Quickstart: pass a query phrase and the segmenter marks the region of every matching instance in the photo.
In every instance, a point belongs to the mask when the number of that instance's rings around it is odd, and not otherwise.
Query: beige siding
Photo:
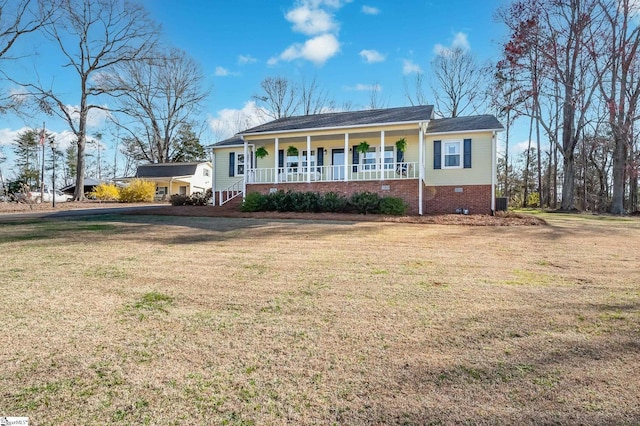
[[[243,153],[243,147],[237,146],[239,147],[225,148],[217,148],[215,151],[215,162],[214,166],[215,180],[215,186],[216,190],[226,189],[227,188],[242,178],[242,176],[237,176],[229,177],[229,153],[234,152],[239,153]]]
[[[488,132],[482,133],[473,133],[430,135],[426,136],[425,178],[427,185],[441,186],[446,185],[472,185],[491,184],[492,174],[492,133]],[[463,140],[466,139],[472,139],[472,167],[468,169],[461,168],[457,169],[434,169],[433,161],[434,151],[434,140],[440,140],[443,142],[451,140]]]

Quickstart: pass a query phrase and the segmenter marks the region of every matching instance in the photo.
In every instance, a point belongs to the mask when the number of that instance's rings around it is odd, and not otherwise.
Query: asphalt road
[[[147,210],[157,208],[166,207],[166,205],[158,205],[154,206],[139,206],[131,207],[123,206],[104,208],[74,209],[69,210],[37,212],[19,213],[10,213],[0,214],[0,223],[7,222],[14,222],[18,221],[42,218],[43,219],[52,219],[87,216],[94,215],[117,214],[140,210]]]

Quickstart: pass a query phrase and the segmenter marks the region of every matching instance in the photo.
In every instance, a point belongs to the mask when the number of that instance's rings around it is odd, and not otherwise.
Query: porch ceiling
[[[396,138],[400,138],[410,136],[415,136],[419,133],[417,128],[412,130],[399,130],[385,131],[385,141],[394,140]],[[314,134],[311,138],[312,142],[319,140],[344,144],[344,132],[342,133],[335,133],[319,136]],[[380,131],[374,131],[372,132],[349,132],[349,137],[350,141],[354,141],[357,139],[370,139],[379,140],[380,136]],[[306,143],[306,136],[301,136],[289,137],[285,136],[283,137],[279,137],[279,143]],[[270,144],[274,143],[275,139],[272,135],[268,135],[271,136],[263,139],[249,141],[249,143],[259,145]]]

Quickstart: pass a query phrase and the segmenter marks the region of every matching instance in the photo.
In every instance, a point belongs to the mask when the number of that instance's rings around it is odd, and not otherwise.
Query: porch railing
[[[243,189],[244,183],[242,179],[237,181],[225,189],[219,191],[219,206],[221,206],[235,198],[243,194]]]
[[[250,170],[247,179],[247,183],[319,182],[348,181],[390,180],[399,179],[415,179],[419,177],[418,162],[401,162],[399,163],[387,163],[381,168],[379,164],[365,165],[349,165],[345,171],[344,165],[314,166],[310,171],[305,167],[260,168]]]

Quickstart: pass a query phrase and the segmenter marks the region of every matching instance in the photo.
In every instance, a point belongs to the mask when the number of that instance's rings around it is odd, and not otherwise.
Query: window
[[[179,186],[179,194],[182,195],[186,195],[187,191],[187,186]]]
[[[461,168],[461,145],[462,141],[457,141],[443,141],[443,148],[442,152],[443,168]]]
[[[376,168],[376,151],[375,147],[370,147],[367,152],[362,155],[362,158],[361,163],[364,167],[362,168],[365,170],[375,170]]]
[[[385,146],[384,157],[384,169],[393,169],[394,157],[394,150],[393,146]]]
[[[294,155],[287,155],[286,159],[286,163],[287,173],[298,173],[299,159],[297,155],[293,156]]]
[[[306,172],[307,170],[307,151],[303,151],[302,158],[302,172]],[[310,160],[312,169],[316,166],[316,161],[315,150],[312,150]]]
[[[237,153],[236,156],[236,171],[235,175],[238,176],[244,175],[244,169],[245,157],[243,153]]]

